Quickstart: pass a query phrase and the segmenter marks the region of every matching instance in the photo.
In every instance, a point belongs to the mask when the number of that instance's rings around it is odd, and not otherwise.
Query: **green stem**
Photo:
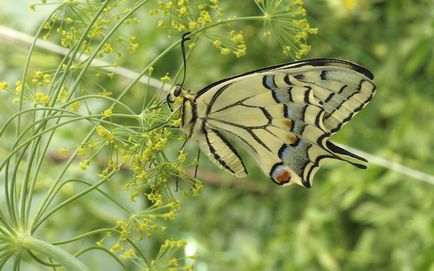
[[[42,241],[32,237],[32,236],[28,235],[23,237],[19,241],[19,245],[23,248],[37,252],[55,260],[60,264],[64,266],[67,270],[74,271],[85,271],[90,270],[89,268],[76,258],[62,249],[49,243]]]
[[[123,16],[120,20],[110,31],[104,38],[97,47],[92,54],[88,57],[87,62],[82,69],[78,75],[75,82],[71,88],[71,92],[68,98],[70,100],[75,90],[78,86],[84,74],[88,69],[90,65],[97,55],[105,43],[122,24],[128,17],[140,7],[150,0],[145,0],[138,3],[133,9]],[[38,211],[42,211],[46,209],[47,206],[44,206],[44,204],[52,200],[50,199],[56,195],[51,193],[55,190],[54,189],[60,182],[67,169],[68,168],[64,168],[61,173],[57,178],[52,186],[53,189],[50,189],[43,201]],[[61,87],[66,79],[66,72],[60,80],[59,86],[54,93],[54,97],[57,97],[60,91]],[[86,143],[89,137],[90,139],[90,135],[94,133],[96,129],[93,129],[86,138]],[[69,70],[71,65],[68,65],[65,70]],[[79,40],[79,44],[83,43],[83,39]],[[101,9],[95,18],[103,11]],[[54,98],[52,106],[54,105],[54,101],[58,98]],[[37,213],[37,217],[39,217],[41,213]],[[104,5],[104,6],[108,4],[108,0]],[[72,59],[75,59],[75,53],[74,55]],[[90,28],[86,30],[87,33]],[[87,34],[82,36],[85,37]],[[50,143],[48,141],[47,145]],[[93,24],[93,22],[90,23]],[[73,63],[68,63],[69,64]]]
[[[56,179],[56,182],[52,185],[51,186],[49,190],[39,206],[36,212],[32,222],[31,225],[34,225],[42,215],[44,211],[48,208],[49,203],[53,200],[54,196],[52,197],[53,192],[57,190],[56,189],[60,181],[61,177],[65,174],[67,170],[78,155],[78,150],[76,150],[71,156],[66,163],[59,174]],[[92,136],[95,132],[96,130],[94,127],[86,136],[82,141],[80,145],[84,145]],[[33,226],[32,228],[32,232],[34,232]]]
[[[49,211],[34,224],[32,228],[32,232],[36,231],[39,226],[47,219],[53,214],[63,207],[64,206],[81,197],[94,190],[104,183],[108,181],[116,172],[112,171],[112,172],[98,182],[77,194],[62,202]]]
[[[33,167],[33,159],[29,159],[28,162],[25,173],[25,177],[23,181],[20,197],[20,209],[21,221],[23,225],[28,226],[29,212],[27,208],[31,204],[26,204],[27,200],[30,201],[32,200],[32,190],[34,187],[39,173],[36,169],[32,179],[30,178],[30,174]],[[68,68],[71,66],[74,59],[80,48],[80,46],[86,37],[91,28],[96,21],[104,10],[110,1],[106,1],[101,4],[101,6],[97,12],[94,16],[91,21],[82,35],[78,44],[74,51],[71,59],[68,64]],[[66,71],[62,77],[57,89],[55,92],[49,105],[49,107],[53,107],[63,84],[66,79],[67,73]],[[37,167],[42,165],[42,160],[54,134],[54,130],[50,136],[49,134],[45,147],[42,147],[43,151],[39,159],[35,159]],[[32,144],[31,150],[28,155],[31,158],[35,157],[36,151],[40,149],[41,142],[41,138],[39,136]],[[43,123],[41,127],[45,127],[46,123]]]
[[[51,243],[55,245],[60,245],[74,242],[84,238],[88,237],[92,235],[103,233],[112,232],[119,232],[111,228],[99,228],[101,229],[97,229],[77,236],[70,239],[69,239]]]

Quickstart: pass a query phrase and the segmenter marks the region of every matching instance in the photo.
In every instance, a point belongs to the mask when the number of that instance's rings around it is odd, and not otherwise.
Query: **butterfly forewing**
[[[370,101],[375,91],[372,74],[364,68],[345,61],[329,59],[314,59],[270,67],[221,80],[199,91],[188,107],[184,107],[185,114],[192,116],[190,122],[185,124],[184,130],[188,131],[192,137],[199,141],[201,148],[215,164],[237,176],[244,176],[247,172],[241,158],[227,137],[232,137],[251,153],[265,174],[278,184],[299,183],[309,188],[322,159],[327,158],[344,159],[339,155],[346,155],[357,159],[360,158],[334,145],[328,141],[331,134],[336,132]]]

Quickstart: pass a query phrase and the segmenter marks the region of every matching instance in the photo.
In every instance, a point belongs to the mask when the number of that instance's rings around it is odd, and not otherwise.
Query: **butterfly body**
[[[181,115],[181,129],[191,138],[198,142],[202,151],[218,166],[238,177],[246,176],[247,171],[241,158],[232,142],[239,143],[251,153],[263,171],[276,183],[280,185],[295,183],[310,187],[315,173],[324,157],[349,161],[341,156],[347,156],[364,161],[364,159],[338,147],[329,141],[329,137],[338,130],[369,102],[375,91],[372,74],[364,68],[346,61],[331,59],[313,59],[270,67],[231,77],[214,83],[194,94],[178,86],[173,89],[168,100],[172,101],[176,98],[182,98]],[[363,167],[358,164],[348,161],[356,166]]]

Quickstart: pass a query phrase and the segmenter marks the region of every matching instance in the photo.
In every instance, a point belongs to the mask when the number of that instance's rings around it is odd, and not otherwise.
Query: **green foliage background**
[[[329,162],[317,174],[313,188],[309,190],[298,186],[283,188],[277,187],[256,170],[254,161],[249,161],[248,167],[251,173],[246,180],[235,180],[202,159],[199,175],[206,185],[199,198],[183,199],[183,206],[166,235],[186,239],[197,247],[196,270],[377,270],[434,270],[434,185],[373,165],[362,171],[341,163]],[[319,34],[311,39],[312,50],[308,57],[333,57],[347,59],[367,67],[374,73],[378,91],[375,98],[354,120],[335,136],[336,141],[434,175],[434,138],[434,5],[433,1],[387,0],[336,0],[332,1],[305,1],[311,25],[319,28]],[[258,32],[259,25],[243,29],[247,38],[248,55],[238,59],[221,55],[208,44],[199,46],[189,58],[186,86],[192,89],[199,89],[207,84],[230,75],[265,66],[288,61],[276,44],[256,41],[262,37]],[[112,210],[97,203],[99,198],[88,198],[82,200],[80,208],[65,209],[58,219],[65,221],[78,232],[93,225],[111,225],[116,217]],[[122,66],[138,71],[168,43],[150,22],[145,20],[132,28],[144,50],[131,58],[125,57]],[[3,1],[0,5],[0,23],[24,32],[34,33],[34,26],[40,19],[19,1]],[[27,49],[0,42],[0,72],[2,79],[18,78]],[[247,1],[236,1],[222,6],[234,14],[254,12],[255,6]],[[165,58],[155,69],[175,73],[179,66],[179,53],[173,53]],[[42,54],[34,59],[43,65],[51,60]],[[85,259],[98,265],[98,254]],[[73,220],[76,215],[86,218],[85,224]],[[112,183],[109,189],[114,193],[123,193]],[[187,149],[194,154],[197,146],[192,142]],[[54,231],[49,234],[69,236],[68,232]],[[135,98],[132,94],[124,102],[134,104]],[[64,134],[64,142],[68,142],[72,134]],[[1,110],[9,107],[0,106],[0,114],[10,114]],[[0,144],[0,155],[4,155],[4,146]],[[179,146],[175,144],[171,147],[175,153]],[[29,266],[29,270],[39,270]]]

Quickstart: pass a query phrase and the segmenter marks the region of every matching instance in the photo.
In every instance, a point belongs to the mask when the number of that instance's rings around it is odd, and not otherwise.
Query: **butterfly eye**
[[[173,94],[175,97],[179,97],[181,95],[182,89],[180,86],[176,86],[174,90],[173,89]]]

